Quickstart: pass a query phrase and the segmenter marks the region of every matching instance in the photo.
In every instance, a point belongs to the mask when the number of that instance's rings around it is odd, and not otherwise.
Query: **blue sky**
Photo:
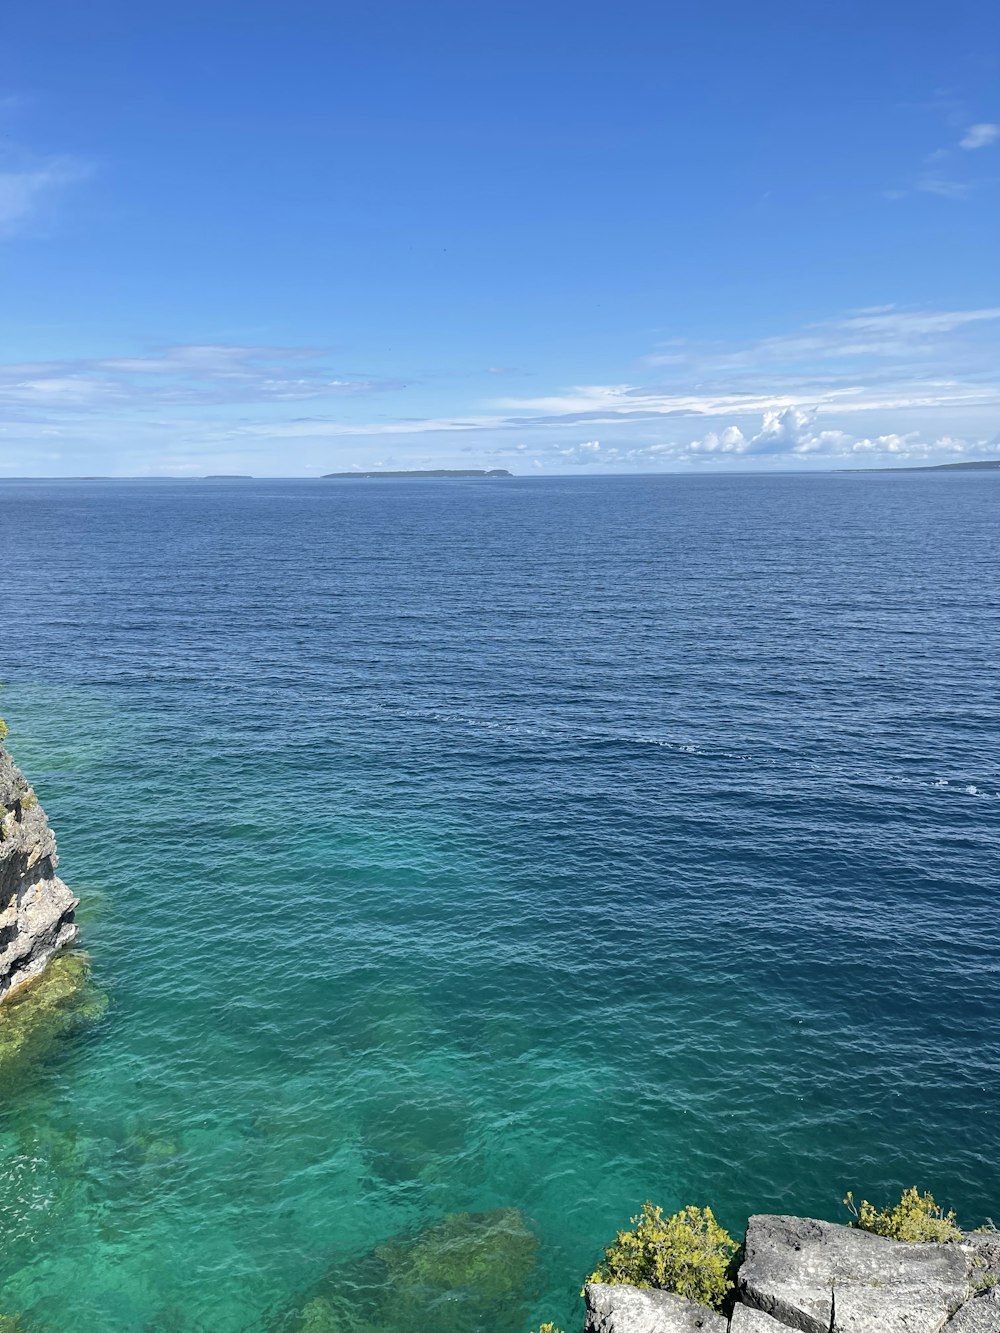
[[[355,467],[506,466],[519,473],[805,468],[955,460],[1000,454],[1000,5],[983,1],[680,3],[365,3],[53,3],[8,8],[0,54],[0,475],[252,473],[301,476]]]

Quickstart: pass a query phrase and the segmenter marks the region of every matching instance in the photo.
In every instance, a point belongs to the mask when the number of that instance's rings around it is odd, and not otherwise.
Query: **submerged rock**
[[[298,1308],[279,1317],[272,1325],[272,1333],[416,1333],[416,1329],[443,1333],[508,1333],[524,1324],[530,1282],[535,1265],[537,1241],[517,1209],[504,1209],[478,1213],[455,1213],[416,1235],[393,1238],[357,1260],[346,1260],[332,1267]]]
[[[41,976],[18,988],[0,1007],[0,1091],[4,1096],[18,1089],[26,1079],[32,1077],[61,1040],[82,1026],[100,1019],[107,1009],[107,998],[91,984],[89,962],[85,954],[70,952],[55,958]]]
[[[73,917],[78,901],[56,874],[57,859],[54,835],[29,783],[0,743],[0,998],[43,972],[55,953],[74,939],[78,931]]]
[[[590,1283],[584,1288],[587,1312],[583,1333],[727,1333],[728,1323],[726,1318],[709,1308],[665,1291],[602,1283]]]

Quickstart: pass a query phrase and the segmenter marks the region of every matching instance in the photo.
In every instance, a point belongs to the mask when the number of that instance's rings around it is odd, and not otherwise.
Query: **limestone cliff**
[[[74,910],[79,902],[56,874],[57,860],[54,835],[29,783],[0,743],[0,1002],[11,989],[40,974],[57,951],[75,938]]]

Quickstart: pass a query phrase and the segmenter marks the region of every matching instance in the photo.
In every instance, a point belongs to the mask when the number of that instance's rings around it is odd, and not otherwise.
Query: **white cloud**
[[[597,441],[590,441],[561,448],[557,452],[562,461],[575,465],[586,465],[604,461],[601,456],[601,444]]]
[[[743,347],[692,347],[682,356],[673,351],[663,355],[659,350],[645,359],[647,365],[674,366],[680,363],[703,374],[709,371],[747,371],[778,366],[806,366],[814,371],[823,362],[867,359],[910,358],[929,356],[939,359],[942,353],[941,337],[973,326],[1000,321],[1000,307],[945,311],[902,311],[890,306],[856,311],[839,319],[810,324],[798,332],[765,337]]]
[[[749,437],[735,424],[719,432],[711,432],[689,443],[688,448],[694,454],[791,455],[838,452],[853,438],[840,430],[816,430],[815,425],[815,413],[799,408],[792,407],[779,410],[769,410],[764,413],[759,430]]]
[[[16,170],[0,170],[0,229],[8,232],[22,227],[56,191],[81,179],[88,173],[84,165],[65,159],[57,159]]]
[[[396,416],[372,408],[370,394],[401,385],[332,369],[316,349],[247,346],[204,341],[88,360],[0,365],[0,402],[5,410],[0,440],[36,452],[44,431],[57,433],[61,446],[82,459],[120,440],[120,472],[168,465],[209,471],[308,472],[375,466],[374,453],[399,450],[396,466],[448,466],[461,455],[489,456],[498,465],[565,470],[733,466],[776,467],[822,465],[858,457],[922,461],[976,448],[988,454],[1000,400],[1000,307],[944,310],[908,310],[882,305],[741,344],[670,343],[666,367],[654,356],[660,382],[609,381],[471,403],[436,397],[422,415]],[[299,400],[316,404],[307,416],[289,408]],[[419,393],[426,400],[434,385],[422,385]]]
[[[861,328],[871,331],[903,333],[915,337],[922,337],[930,334],[951,332],[967,325],[1000,320],[1000,307],[993,307],[941,312],[897,311],[890,307],[868,311],[861,311],[839,322],[844,328]]]
[[[967,150],[974,150],[989,146],[1000,138],[1000,124],[992,123],[977,123],[969,127],[960,142],[960,147]]]
[[[964,199],[970,194],[972,187],[970,183],[958,181],[941,177],[922,177],[915,186],[918,191],[949,199]]]
[[[726,452],[751,456],[767,455],[797,459],[812,456],[848,461],[853,457],[874,455],[902,461],[921,461],[944,454],[963,455],[970,449],[967,442],[947,436],[930,439],[917,432],[902,433],[892,432],[870,437],[859,435],[840,429],[821,429],[817,427],[815,413],[791,408],[765,413],[758,431],[748,438],[738,427],[732,426],[720,433],[711,432],[686,446],[691,453],[700,455]]]
[[[659,442],[630,448],[617,446],[604,450],[600,459],[581,457],[577,450],[553,450],[554,462],[565,458],[574,463],[600,462],[608,466],[632,468],[672,466],[698,463],[722,463],[742,459],[757,466],[805,466],[811,461],[849,466],[860,461],[867,467],[882,461],[899,464],[965,456],[989,448],[986,441],[969,442],[949,436],[930,437],[917,432],[890,432],[869,436],[835,428],[826,430],[817,425],[816,414],[795,408],[765,412],[757,430],[748,433],[734,424],[686,442]]]
[[[380,381],[350,374],[332,375],[318,352],[311,349],[255,347],[214,344],[196,344],[171,347],[146,355],[62,362],[0,365],[0,402],[29,411],[49,407],[81,408],[88,406],[109,408],[132,401],[142,405],[204,404],[299,401],[365,393],[401,386],[395,381]]]
[[[733,425],[725,428],[720,432],[713,431],[706,434],[702,439],[691,442],[689,447],[692,451],[700,453],[709,453],[738,454],[746,452],[749,446],[750,442],[738,426]]]

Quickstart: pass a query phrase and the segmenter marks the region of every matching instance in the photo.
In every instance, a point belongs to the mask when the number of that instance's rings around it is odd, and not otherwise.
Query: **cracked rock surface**
[[[0,999],[17,986],[40,974],[57,951],[72,941],[78,932],[73,915],[78,901],[56,874],[57,859],[54,835],[30,785],[5,749],[0,745]]]
[[[738,1275],[739,1300],[764,1312],[785,1326],[806,1333],[937,1333],[946,1328],[953,1333],[980,1333],[979,1325],[960,1322],[980,1314],[972,1293],[977,1254],[981,1271],[986,1243],[977,1250],[974,1237],[965,1237],[966,1243],[904,1243],[817,1219],[761,1215],[750,1218],[746,1241],[746,1257]]]
[[[585,1289],[587,1311],[584,1333],[727,1333],[728,1322],[725,1317],[708,1308],[664,1291],[592,1282]]]

